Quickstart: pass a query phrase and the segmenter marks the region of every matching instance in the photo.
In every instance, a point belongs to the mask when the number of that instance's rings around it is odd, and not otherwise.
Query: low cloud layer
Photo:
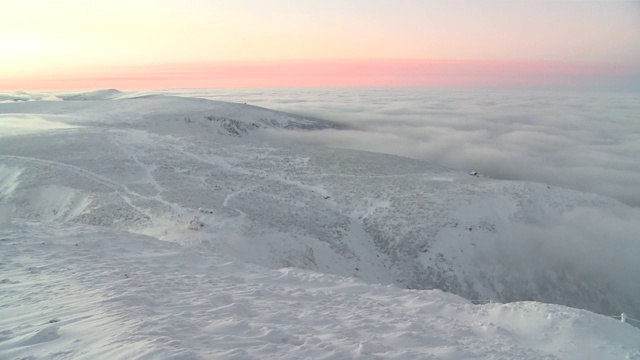
[[[635,316],[640,315],[640,284],[636,281],[640,260],[639,246],[637,240],[637,228],[640,217],[640,209],[635,208],[624,211],[619,209],[591,208],[575,208],[553,218],[546,216],[540,218],[538,223],[517,224],[509,231],[500,234],[486,256],[486,260],[494,264],[500,264],[505,270],[504,277],[508,278],[510,273],[527,274],[534,278],[539,274],[548,274],[549,269],[553,269],[554,274],[570,273],[599,288],[606,284],[610,291],[611,299],[624,305],[618,310],[633,312]]]
[[[640,110],[640,94],[631,92],[606,93],[580,92],[507,91],[400,89],[332,89],[206,90],[172,90],[167,93],[244,103],[336,121],[346,125],[348,129],[307,132],[287,132],[272,134],[283,140],[401,155],[466,171],[475,171],[492,178],[535,181],[609,196],[636,207],[640,206],[640,123],[636,120]],[[31,94],[15,92],[0,94],[0,101],[60,100],[50,94]]]
[[[640,93],[582,93],[527,91],[417,90],[372,90],[311,90],[194,90],[184,94],[240,102],[337,121],[349,126],[349,130],[330,130],[319,132],[284,133],[276,135],[285,140],[401,155],[467,171],[476,171],[493,178],[535,181],[610,196],[633,206],[640,206],[640,123],[636,120],[640,110]]]

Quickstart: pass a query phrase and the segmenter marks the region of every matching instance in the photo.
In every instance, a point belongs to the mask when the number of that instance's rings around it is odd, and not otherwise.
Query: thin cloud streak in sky
[[[106,72],[88,68],[71,70],[25,78],[0,80],[0,89],[11,90],[31,90],[116,88],[124,90],[134,90],[168,88],[244,88],[267,87],[429,87],[566,88],[640,89],[640,65],[634,65],[534,62],[418,60],[364,60],[360,61],[314,61],[232,62],[167,66],[122,67],[112,69]]]

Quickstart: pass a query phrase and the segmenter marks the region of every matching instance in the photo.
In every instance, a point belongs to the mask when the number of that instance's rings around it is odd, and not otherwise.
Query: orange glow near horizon
[[[0,90],[65,90],[107,88],[142,89],[202,87],[361,87],[384,86],[534,87],[547,86],[571,87],[594,86],[640,89],[640,81],[637,69],[640,64],[640,2],[633,0],[607,1],[515,1],[493,0],[472,1],[434,0],[408,1],[386,0],[334,0],[312,1],[273,0],[193,1],[163,0],[23,0],[3,2],[0,12],[5,15],[0,23]]]
[[[15,79],[0,79],[0,89],[7,91],[83,90],[105,88],[115,88],[123,90],[140,90],[170,88],[250,88],[273,87],[534,87],[597,87],[625,80],[631,81],[631,86],[637,86],[640,79],[640,66],[627,65],[535,62],[478,61],[392,60],[369,60],[365,61],[331,61],[233,62],[163,66],[118,67],[107,70],[99,69],[88,69],[20,77]]]

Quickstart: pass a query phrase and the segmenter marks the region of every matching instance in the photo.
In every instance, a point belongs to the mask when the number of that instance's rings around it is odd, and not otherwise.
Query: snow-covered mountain
[[[381,154],[274,142],[271,133],[291,130],[341,129],[336,124],[245,105],[190,98],[128,94],[110,90],[83,94],[57,94],[54,101],[6,101],[0,105],[0,120],[21,129],[20,135],[0,137],[0,217],[4,279],[1,286],[11,290],[0,297],[7,316],[23,302],[32,304],[19,315],[0,321],[0,354],[27,356],[30,346],[74,337],[63,331],[116,322],[125,330],[140,336],[128,349],[100,352],[100,333],[91,333],[85,338],[96,348],[87,357],[130,357],[165,354],[180,358],[217,356],[241,358],[288,352],[291,357],[354,356],[461,358],[595,358],[610,351],[617,356],[640,357],[640,331],[586,311],[536,303],[470,305],[466,300],[436,291],[413,291],[397,289],[439,289],[468,299],[500,302],[535,301],[566,305],[609,315],[624,313],[640,319],[640,248],[635,232],[640,224],[640,211],[605,197],[534,183],[503,181],[457,172],[415,160]],[[15,330],[18,323],[42,321],[43,314],[57,318],[34,334],[33,326]],[[235,351],[234,346],[270,342],[271,349]],[[174,332],[163,328],[163,314],[184,327]],[[576,335],[588,340],[585,350],[575,348]],[[208,346],[203,332],[226,344]],[[398,330],[406,317],[418,318],[404,331]],[[92,297],[80,298],[65,292],[80,293],[94,288]],[[573,329],[549,344],[550,339],[563,327]],[[145,313],[159,323],[144,325]],[[75,324],[68,317],[95,319]],[[186,314],[180,315],[172,306],[184,306]],[[361,335],[344,337],[347,331],[361,331]],[[60,305],[62,313],[43,309]],[[345,319],[338,327],[329,318]],[[68,303],[79,303],[80,309],[71,310]],[[383,341],[385,331],[396,339]],[[323,340],[323,325],[331,335]],[[484,348],[495,342],[494,353]],[[170,343],[158,345],[164,335]],[[104,307],[111,317],[98,313]]]

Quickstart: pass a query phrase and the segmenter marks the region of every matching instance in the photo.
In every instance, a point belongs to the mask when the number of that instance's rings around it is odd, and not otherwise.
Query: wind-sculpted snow
[[[551,302],[617,316],[623,312],[640,319],[640,286],[634,278],[640,271],[640,249],[635,234],[640,222],[639,211],[609,198],[533,183],[500,181],[450,170],[415,160],[375,153],[276,143],[262,136],[265,129],[320,129],[334,126],[328,122],[279,113],[255,107],[196,99],[157,96],[133,97],[124,93],[122,99],[0,104],[0,115],[20,113],[71,124],[75,127],[0,138],[0,225],[62,227],[71,239],[98,231],[102,240],[112,242],[116,229],[150,236],[129,235],[136,252],[151,256],[149,262],[137,263],[133,258],[117,264],[126,280],[134,267],[157,280],[152,256],[145,252],[160,248],[145,246],[154,238],[175,243],[169,247],[200,254],[200,261],[219,263],[222,256],[276,269],[296,268],[411,289],[439,289],[474,300]],[[227,319],[240,325],[211,324],[211,332],[237,331],[244,340],[227,338],[226,344],[279,339],[292,346],[306,344],[316,336],[297,328],[271,334],[266,324]],[[350,343],[335,350],[344,355],[352,344],[358,354],[393,354],[400,359],[429,355],[452,339],[443,338],[438,344],[425,345],[423,337],[408,342],[426,346],[397,353],[404,340],[391,343],[346,341]],[[242,300],[212,301],[201,308],[220,309],[211,313],[192,312],[193,320],[183,320],[186,333],[200,333],[205,326],[192,323],[201,317],[232,311],[234,319],[265,312],[253,308],[253,296]],[[114,295],[115,287],[104,285],[109,296],[116,296],[118,322],[131,302],[143,315],[157,306],[157,295]],[[8,335],[10,344],[59,341],[62,327],[53,323],[41,333]],[[487,306],[488,318],[511,317],[509,309],[546,313],[543,304]],[[451,350],[449,358],[488,356],[479,349],[488,344],[480,341],[473,351]],[[181,345],[174,348],[206,348],[206,343],[166,333]],[[543,358],[552,353],[527,345],[518,358]],[[91,271],[100,272],[99,264],[82,273],[83,261],[68,276],[94,276]],[[6,246],[1,266],[17,272],[8,261],[15,251]],[[141,329],[133,320],[120,325],[136,334],[154,329]],[[200,281],[188,301],[207,297]],[[187,275],[171,292],[179,300]],[[133,249],[118,241],[110,251]],[[18,245],[17,232],[2,236]],[[309,351],[291,354],[316,357],[320,352]],[[176,352],[176,357],[198,357],[188,352]],[[332,277],[304,274],[333,283]],[[259,352],[249,351],[236,356],[258,356]],[[365,291],[378,292],[390,287],[378,286]],[[383,309],[393,294],[382,304],[368,306]],[[197,268],[198,276],[205,276],[206,268]],[[475,330],[459,330],[473,338]],[[422,335],[438,332],[420,328]],[[148,291],[161,291],[149,282]],[[232,296],[230,288],[216,290]],[[316,301],[306,295],[297,301]],[[623,354],[640,355],[632,349]],[[117,321],[101,317],[95,321]],[[45,296],[33,303],[47,302]],[[492,335],[504,331],[495,327]],[[568,349],[557,344],[550,347]]]
[[[459,297],[436,290],[428,291],[403,290],[392,286],[370,285],[356,280],[292,268],[272,270],[228,258],[218,252],[191,249],[143,235],[79,225],[46,223],[38,225],[21,224],[0,228],[0,359],[261,359],[266,358],[289,359],[532,359],[637,359],[640,355],[640,331],[617,320],[576,309],[532,302],[474,305]]]

